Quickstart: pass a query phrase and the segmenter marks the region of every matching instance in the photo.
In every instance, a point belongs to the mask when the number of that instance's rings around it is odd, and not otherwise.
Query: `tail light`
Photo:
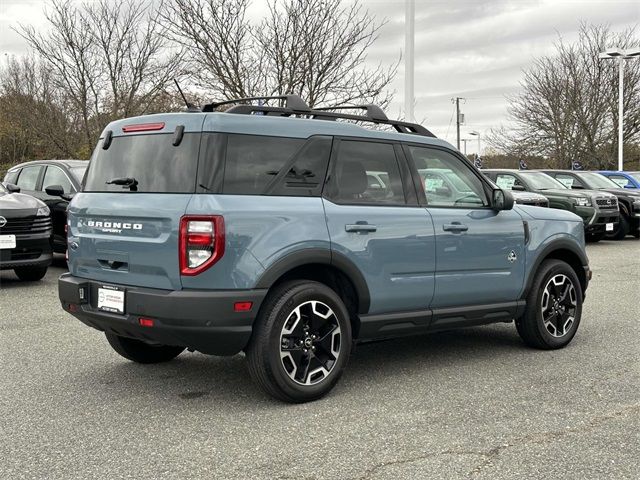
[[[180,223],[179,241],[180,269],[182,275],[189,276],[197,275],[210,267],[223,256],[225,247],[224,220],[222,216],[194,216],[188,215],[182,217]]]

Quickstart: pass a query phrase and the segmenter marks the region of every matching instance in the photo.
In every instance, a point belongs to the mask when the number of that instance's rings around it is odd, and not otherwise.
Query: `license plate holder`
[[[12,249],[16,248],[16,236],[12,234],[13,235],[0,235],[0,249]]]
[[[125,314],[125,295],[126,291],[124,288],[108,285],[103,285],[98,287],[97,296],[97,306],[98,310],[112,313],[121,314]]]
[[[605,227],[607,232],[611,232],[614,231],[614,223],[606,223],[606,225]]]

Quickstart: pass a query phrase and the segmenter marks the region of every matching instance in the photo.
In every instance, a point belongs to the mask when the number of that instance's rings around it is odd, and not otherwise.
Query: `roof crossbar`
[[[218,102],[214,102],[204,105],[202,109],[203,112],[211,112],[216,110],[219,106],[235,104],[242,104],[242,102],[247,102],[259,100],[269,100],[273,99],[286,100],[284,108],[301,112],[306,112],[310,111],[310,107],[304,101],[300,96],[293,94],[288,95],[248,97],[237,99]]]
[[[378,120],[385,121],[389,119],[384,112],[379,106],[372,104],[367,104],[365,105],[346,106],[326,107],[313,109],[319,111],[327,111],[361,109],[366,111],[366,116],[371,118],[373,120]]]

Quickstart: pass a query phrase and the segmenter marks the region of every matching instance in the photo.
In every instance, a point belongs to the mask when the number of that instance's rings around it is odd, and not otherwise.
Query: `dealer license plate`
[[[97,309],[113,313],[124,314],[125,290],[117,287],[109,286],[106,285],[98,288],[98,298]]]
[[[14,235],[0,235],[0,249],[11,249],[16,248],[16,236]]]
[[[607,223],[606,226],[606,231],[613,231],[614,229],[614,224],[612,223]]]

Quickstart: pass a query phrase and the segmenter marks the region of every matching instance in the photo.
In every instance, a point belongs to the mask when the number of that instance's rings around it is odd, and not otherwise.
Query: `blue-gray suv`
[[[106,334],[107,341],[121,356],[139,363],[170,361],[186,349],[214,355],[246,353],[252,377],[267,393],[287,402],[303,402],[320,398],[332,389],[346,366],[353,343],[513,320],[523,341],[534,348],[554,349],[566,346],[576,333],[590,276],[581,217],[562,210],[515,205],[511,194],[496,187],[447,142],[437,139],[421,125],[389,120],[379,107],[368,105],[356,114],[338,110],[310,109],[298,96],[279,97],[279,106],[253,105],[237,100],[226,112],[218,111],[232,101],[210,104],[200,110],[116,120],[106,127],[93,154],[81,190],[70,203],[68,215],[69,272],[59,278],[59,295],[63,308],[84,323]],[[365,122],[375,124],[375,130],[362,127]]]

